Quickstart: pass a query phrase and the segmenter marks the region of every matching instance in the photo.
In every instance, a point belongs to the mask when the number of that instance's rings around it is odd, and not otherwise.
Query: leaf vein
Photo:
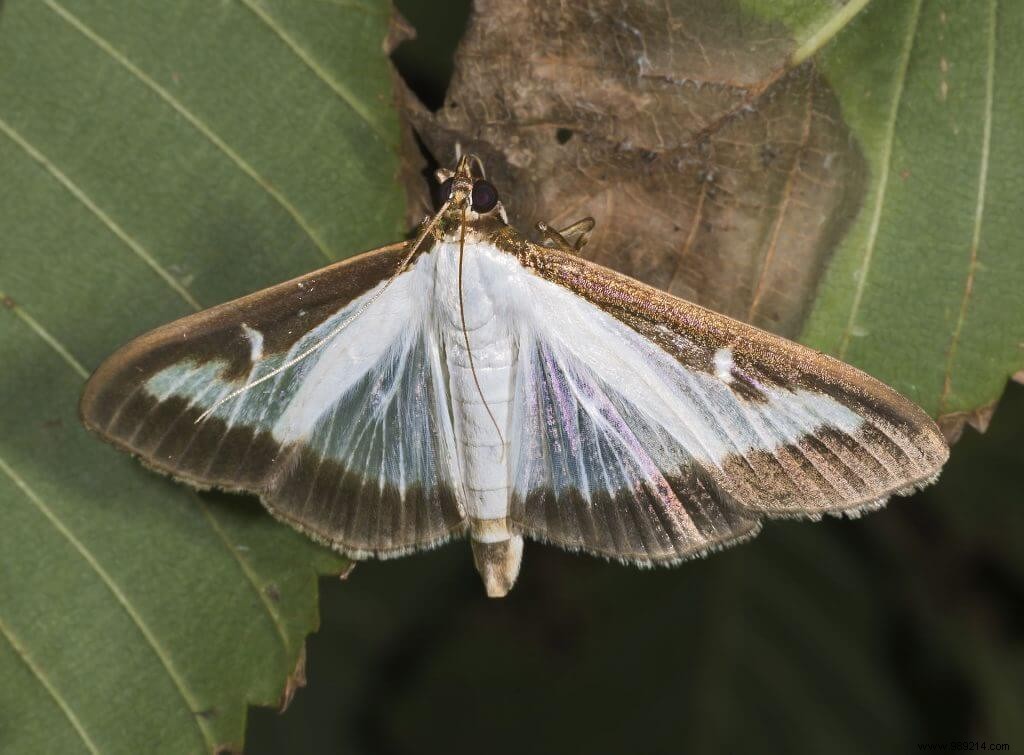
[[[138,629],[160,662],[171,681],[186,704],[188,712],[195,723],[204,742],[212,750],[216,745],[216,741],[204,720],[196,714],[203,709],[176,668],[167,652],[117,583],[86,547],[17,472],[0,456],[0,471],[4,472],[46,519],[73,547],[107,588]]]
[[[994,91],[996,21],[998,5],[997,0],[989,0],[989,23],[987,31],[988,41],[985,92],[985,104],[978,185],[968,269],[957,319],[951,335],[944,372],[943,387],[939,402],[939,414],[945,413],[952,388],[952,373],[959,346],[959,342],[973,292],[977,268],[990,160]]]
[[[196,494],[197,503],[211,527],[225,547],[233,556],[245,576],[260,599],[280,638],[286,654],[290,652],[290,643],[285,629],[279,614],[274,608],[265,591],[259,587],[256,576],[248,562],[233,544],[229,540],[206,503]]]
[[[782,201],[778,211],[778,216],[774,224],[768,248],[762,260],[753,292],[746,319],[751,324],[765,292],[765,285],[769,270],[773,262],[784,223],[791,204],[797,204],[794,197],[796,178],[800,173],[800,168],[810,137],[814,109],[815,79],[811,77],[807,91],[807,108],[800,139],[783,191]]]
[[[140,243],[133,238],[108,215],[76,184],[47,157],[6,122],[0,118],[0,131],[31,158],[37,162],[55,178],[62,186],[104,224],[110,232],[125,244],[184,300],[197,311],[201,306],[188,290],[167,271]]]
[[[97,755],[101,752],[89,736],[83,725],[68,702],[64,698],[39,666],[32,659],[21,641],[15,637],[12,631],[0,620],[0,635],[3,635],[16,654],[58,706],[73,727],[88,751]]]
[[[889,177],[897,118],[902,100],[909,63],[917,32],[921,9],[923,0],[917,0],[902,51],[899,66],[896,90],[892,99],[891,109],[885,131],[885,137],[882,150],[876,195],[853,300],[847,322],[842,333],[837,356],[842,359],[847,351],[862,301],[866,282],[873,259]]]
[[[264,23],[289,49],[306,66],[368,125],[376,136],[386,141],[388,135],[372,115],[370,109],[363,103],[345,86],[321,67],[311,54],[289,35],[285,31],[277,20],[266,11],[259,3],[252,0],[240,0],[238,1]]]
[[[676,263],[669,284],[665,290],[674,291],[677,280],[681,280],[684,273],[684,264],[687,262],[699,231],[707,195],[709,180],[702,180],[700,184],[700,189],[692,221],[682,248],[677,256]]]
[[[34,318],[0,289],[0,301],[4,302],[5,308],[9,309],[49,346],[83,379],[88,379],[89,373],[83,366],[59,340],[50,333]]]
[[[845,28],[856,15],[868,4],[871,0],[851,0],[841,7],[810,36],[800,46],[791,57],[791,65],[795,66],[804,62],[815,54]]]
[[[83,22],[54,0],[42,0],[45,4],[66,22],[97,46],[171,107],[258,185],[288,214],[327,260],[332,262],[336,259],[311,225],[291,202],[200,118],[193,113],[105,39],[87,26]]]

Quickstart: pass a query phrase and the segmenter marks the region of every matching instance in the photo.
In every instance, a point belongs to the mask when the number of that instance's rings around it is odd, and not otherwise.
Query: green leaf
[[[821,53],[820,64],[839,97],[844,118],[858,140],[870,167],[868,190],[856,222],[835,255],[804,332],[803,341],[848,360],[897,387],[935,416],[955,418],[996,402],[1008,378],[1024,366],[1024,323],[1020,306],[1024,277],[1024,254],[1016,208],[1021,190],[1019,156],[1024,143],[1024,100],[1018,95],[1024,79],[1024,4],[991,0],[967,3],[901,0],[871,3]]]
[[[820,49],[816,62],[839,97],[843,117],[863,151],[869,167],[869,181],[858,217],[833,258],[800,340],[853,363],[893,385],[939,418],[953,436],[967,419],[983,429],[1008,379],[1024,367],[1024,327],[1019,304],[1024,278],[1024,253],[1014,210],[1020,186],[1016,161],[1024,144],[1024,104],[1019,96],[1024,59],[1019,43],[1024,30],[1024,6],[990,0],[969,3],[904,0],[871,3],[855,0],[838,7],[826,2],[740,0],[747,11],[785,24],[801,45],[791,59],[798,64]]]
[[[0,743],[10,752],[195,752],[242,745],[247,703],[276,704],[301,657],[305,635],[317,626],[317,574],[341,571],[345,562],[266,516],[252,499],[198,496],[88,436],[77,421],[77,399],[87,373],[118,345],[151,327],[401,236],[403,195],[395,183],[399,135],[384,44],[389,5],[371,1],[297,3],[266,0],[89,3],[69,0],[10,0],[0,14],[0,229],[0,355],[0,555]]]

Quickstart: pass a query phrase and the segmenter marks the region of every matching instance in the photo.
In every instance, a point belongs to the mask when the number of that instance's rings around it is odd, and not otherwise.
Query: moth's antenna
[[[199,416],[194,423],[199,424],[226,402],[244,393],[295,365],[319,349],[359,318],[373,303],[377,301],[404,270],[416,253],[419,247],[451,205],[451,198],[449,198],[419,233],[396,270],[377,292],[357,308],[355,312],[326,335],[297,356],[267,374],[221,398]]]
[[[464,153],[460,142],[456,141],[455,146],[455,159],[457,164],[465,158],[467,169],[470,162],[474,163],[478,172],[477,178],[486,178],[486,174],[483,162],[479,156],[473,153]]]
[[[480,385],[477,373],[475,369],[465,317],[463,286],[463,266],[466,220],[466,206],[464,203],[462,210],[459,253],[458,276],[459,305],[462,331],[464,336],[466,346],[469,365],[476,389],[501,442],[501,459],[505,456],[505,441],[501,429],[485,396]]]
[[[475,163],[478,171],[478,178],[486,178],[485,168],[482,161],[478,155],[470,153],[466,155],[467,162],[471,161]]]

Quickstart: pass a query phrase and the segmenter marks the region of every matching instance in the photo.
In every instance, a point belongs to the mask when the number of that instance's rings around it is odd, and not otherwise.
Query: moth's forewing
[[[801,516],[816,517],[824,513],[855,513],[880,506],[893,494],[905,494],[934,480],[948,456],[948,447],[938,427],[925,412],[897,392],[859,370],[813,350],[677,298],[560,250],[514,241],[507,245],[533,273],[589,302],[600,316],[612,318],[674,360],[688,376],[676,398],[681,406],[692,405],[691,423],[715,424],[723,441],[709,450],[699,464],[704,476],[694,480],[690,464],[682,465],[681,496],[704,496],[707,486],[721,490],[744,515],[752,518]],[[538,522],[544,515],[527,507],[521,515],[528,530],[550,530]]]
[[[227,402],[209,417],[196,422],[216,401],[286,362],[397,272],[409,246],[401,242],[366,253],[284,283],[175,321],[137,338],[108,358],[88,381],[79,407],[85,425],[108,441],[140,457],[148,465],[197,487],[247,491],[258,494],[271,512],[314,537],[352,555],[397,553],[442,540],[461,527],[462,516],[452,490],[453,481],[438,474],[411,474],[401,483],[384,475],[367,460],[388,453],[356,424],[388,421],[385,417],[361,410],[369,389],[362,383],[353,384],[344,405],[332,403],[341,397],[310,385],[311,376],[331,375],[338,355],[329,345],[291,369]],[[409,323],[376,321],[371,313],[354,324],[342,346],[364,344],[360,357],[371,373],[387,352],[386,332],[398,332]],[[285,414],[289,401],[304,389],[312,401],[322,401],[320,422]],[[401,275],[384,296],[411,296]],[[421,372],[406,377],[421,389],[427,377]],[[436,420],[430,413],[422,415],[425,423]]]

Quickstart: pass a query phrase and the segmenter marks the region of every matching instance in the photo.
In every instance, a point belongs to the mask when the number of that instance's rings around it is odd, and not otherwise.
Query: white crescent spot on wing
[[[253,328],[246,323],[242,323],[241,327],[243,334],[250,344],[250,361],[254,364],[262,359],[263,353],[264,336],[260,331]]]
[[[732,350],[729,348],[720,348],[715,353],[713,359],[715,374],[719,379],[728,384],[733,381],[732,371],[734,364]]]

